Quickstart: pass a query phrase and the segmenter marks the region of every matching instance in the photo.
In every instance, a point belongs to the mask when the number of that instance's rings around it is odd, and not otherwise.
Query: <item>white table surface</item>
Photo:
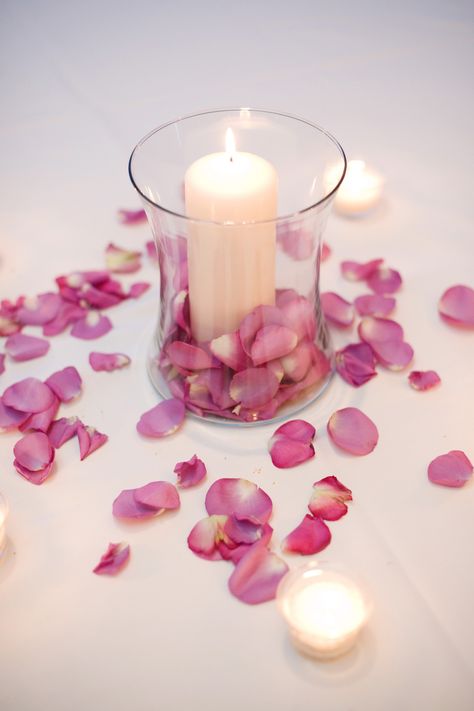
[[[405,277],[396,314],[416,352],[416,369],[436,368],[444,380],[440,389],[424,394],[409,389],[405,374],[383,373],[359,391],[336,379],[326,394],[303,415],[317,426],[317,458],[295,470],[275,470],[265,449],[272,427],[238,430],[187,421],[179,434],[162,441],[143,441],[134,431],[139,415],[157,401],[143,368],[157,304],[156,291],[108,312],[116,328],[100,341],[90,343],[58,335],[47,358],[7,366],[1,389],[27,375],[42,377],[73,363],[85,380],[81,400],[61,409],[108,433],[109,443],[80,464],[75,443],[57,452],[57,473],[40,488],[29,484],[12,469],[14,433],[0,436],[0,488],[10,502],[9,549],[0,568],[0,707],[3,711],[240,710],[358,709],[366,711],[420,709],[460,711],[474,708],[474,648],[473,483],[458,491],[432,486],[425,473],[432,457],[455,448],[474,456],[473,334],[451,328],[439,320],[435,304],[443,290],[454,283],[473,283],[472,129],[473,4],[466,2],[219,2],[6,0],[1,9],[2,109],[0,113],[0,278],[2,298],[48,290],[57,274],[101,266],[106,242],[140,248],[149,237],[147,225],[128,230],[117,223],[116,208],[140,206],[126,175],[127,158],[135,142],[151,128],[178,115],[212,107],[238,105],[275,108],[308,117],[333,131],[351,156],[366,158],[387,177],[386,204],[369,219],[353,222],[332,216],[326,235],[334,253],[323,269],[323,287],[352,298],[364,289],[339,277],[339,260],[383,257]],[[355,566],[366,579],[375,603],[373,619],[359,648],[331,664],[312,663],[293,651],[274,604],[246,607],[226,592],[230,564],[206,563],[187,550],[186,535],[204,512],[205,485],[182,494],[180,512],[130,527],[111,518],[111,502],[120,490],[160,478],[174,481],[173,464],[196,453],[208,463],[209,482],[223,475],[242,476],[258,482],[274,498],[275,547],[304,514],[313,481],[332,473],[353,490],[354,502],[347,517],[332,525],[333,541],[323,557]],[[335,408],[359,405],[378,425],[381,441],[371,456],[358,458],[341,455],[328,442],[324,424]],[[90,573],[108,541],[127,540],[133,549],[129,567],[113,580]],[[127,351],[134,359],[130,369],[110,374],[92,373],[86,357],[94,349]],[[156,281],[152,266],[138,276]]]

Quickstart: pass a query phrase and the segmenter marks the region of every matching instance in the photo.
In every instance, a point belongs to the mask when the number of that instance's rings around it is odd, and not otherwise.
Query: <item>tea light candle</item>
[[[360,587],[343,574],[317,563],[311,563],[288,574],[282,581],[278,590],[278,601],[280,610],[288,624],[291,637],[296,647],[308,655],[322,659],[334,658],[348,651],[354,644],[369,615],[369,607],[367,599]]]
[[[362,215],[372,209],[379,201],[382,193],[383,183],[382,177],[362,160],[349,160],[347,166],[346,175],[334,199],[334,208],[341,214],[348,216]],[[340,172],[335,168],[326,172],[326,185],[332,185]]]
[[[6,522],[8,511],[8,507],[5,499],[0,492],[0,555],[2,554],[5,548],[6,544]]]

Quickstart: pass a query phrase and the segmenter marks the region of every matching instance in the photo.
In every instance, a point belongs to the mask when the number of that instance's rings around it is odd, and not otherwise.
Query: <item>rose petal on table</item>
[[[166,347],[166,352],[173,364],[187,370],[200,370],[210,368],[214,366],[212,356],[201,348],[184,342],[175,340]]]
[[[301,381],[305,376],[307,374],[312,362],[313,349],[312,344],[302,340],[291,353],[280,359],[280,362],[284,373],[284,377],[295,382]]]
[[[182,425],[185,415],[185,406],[182,401],[176,398],[172,398],[161,402],[157,405],[143,414],[136,426],[138,432],[143,435],[149,437],[164,437],[173,434]]]
[[[308,508],[313,515],[322,519],[334,521],[339,519],[346,514],[348,509],[345,502],[352,500],[352,491],[346,487],[334,476],[327,476],[313,484],[313,489]]]
[[[315,456],[315,451],[313,445],[294,440],[285,436],[275,436],[270,439],[268,447],[272,462],[277,468],[289,468],[294,467],[310,459]]]
[[[300,442],[308,444],[313,440],[316,434],[316,430],[313,425],[306,421],[301,419],[297,419],[288,421],[276,429],[273,436],[284,436]]]
[[[53,404],[44,411],[30,415],[27,420],[22,423],[19,427],[20,431],[35,430],[40,431],[45,433],[48,432],[49,428],[57,413],[60,406],[60,401],[56,396],[53,403]]]
[[[348,260],[340,263],[341,271],[343,276],[347,279],[353,281],[359,281],[367,279],[383,262],[383,259],[378,258],[365,263],[360,263]]]
[[[250,350],[251,357],[254,365],[258,366],[289,354],[296,346],[298,341],[298,337],[296,333],[285,326],[275,325],[269,325],[262,328],[258,331]]]
[[[201,520],[193,527],[187,539],[188,546],[190,550],[200,557],[209,560],[222,560],[222,556],[217,544],[222,538],[227,539],[223,531],[225,523],[228,517],[225,515],[212,515]]]
[[[242,478],[221,478],[213,483],[206,494],[205,503],[206,509],[209,515],[233,515],[239,518],[249,518],[262,524],[268,521],[272,512],[272,501],[266,492],[254,483]]]
[[[79,289],[86,284],[97,286],[101,285],[110,280],[110,276],[108,270],[85,270],[73,272],[67,275],[63,275],[56,278],[56,283],[60,289],[66,286],[72,289]]]
[[[330,323],[341,328],[347,328],[352,325],[354,318],[354,308],[352,304],[333,292],[325,292],[321,294],[321,304],[324,315]]]
[[[118,212],[119,221],[124,225],[129,226],[140,224],[146,222],[147,219],[145,210],[141,209],[134,210],[124,209],[119,209]]]
[[[43,325],[54,319],[57,315],[62,304],[62,300],[58,293],[48,292],[33,297],[25,298],[22,304],[16,311],[16,319],[23,325]]]
[[[262,536],[263,526],[260,522],[247,518],[239,518],[233,515],[228,516],[223,529],[226,535],[236,544],[252,544],[261,539]]]
[[[366,282],[367,286],[377,294],[390,294],[398,291],[402,284],[402,279],[400,273],[393,269],[383,266],[379,266],[367,277]]]
[[[48,437],[51,444],[55,449],[60,448],[63,444],[71,439],[76,435],[80,420],[75,416],[68,418],[61,418],[53,422],[50,427],[48,433]]]
[[[356,344],[350,344],[340,351],[335,352],[335,360],[336,370],[344,380],[355,387],[359,387],[367,382],[378,374],[374,368],[376,361],[372,348],[366,343],[358,343]]]
[[[19,411],[29,413],[41,412],[49,408],[53,403],[55,399],[55,395],[48,385],[33,377],[28,377],[9,386],[5,391],[2,397],[4,405]]]
[[[374,423],[361,411],[357,408],[349,407],[336,411],[330,418],[327,425],[328,432],[335,445],[347,452],[357,455],[366,455],[373,451],[378,441],[378,431]]]
[[[404,336],[403,329],[397,322],[390,319],[374,317],[365,317],[360,321],[358,328],[358,332],[360,339],[370,345],[374,342],[393,341],[402,341]]]
[[[109,318],[96,311],[89,311],[86,316],[81,318],[75,322],[71,330],[71,335],[77,338],[88,340],[98,338],[108,333],[112,328],[112,324]]]
[[[441,379],[437,373],[431,369],[427,371],[411,371],[408,377],[409,383],[412,388],[421,391],[425,391],[430,389],[441,383]]]
[[[2,313],[2,310],[0,308],[0,337],[6,337],[11,335],[20,331],[23,326],[17,322],[15,316],[12,314],[8,314]]]
[[[149,282],[136,282],[131,285],[128,295],[131,298],[137,299],[138,298],[148,291],[151,285]]]
[[[176,488],[172,483],[165,481],[155,481],[147,484],[134,490],[135,500],[141,505],[151,509],[159,511],[168,510],[174,510],[180,508],[180,500],[178,492]]]
[[[456,285],[447,289],[442,295],[438,304],[438,311],[443,319],[452,325],[469,328],[474,328],[474,289],[468,286],[462,285]]]
[[[0,375],[4,373],[5,371],[5,357],[6,357],[4,353],[0,353]]]
[[[48,464],[42,469],[37,471],[32,471],[25,467],[15,459],[13,464],[17,472],[31,483],[35,485],[41,485],[50,475],[54,466],[54,461],[52,461]]]
[[[231,381],[230,388],[230,395],[235,402],[241,403],[243,407],[250,408],[258,408],[266,404],[274,397],[278,390],[279,386],[279,381],[274,372],[270,369],[264,367],[248,368],[235,374]]]
[[[14,446],[14,452],[15,458],[19,465],[33,472],[40,471],[53,461],[54,457],[54,449],[51,445],[47,435],[42,432],[34,432],[24,435]]]
[[[318,553],[326,548],[331,541],[331,533],[327,525],[320,519],[306,514],[300,524],[291,532],[286,537],[282,542],[281,547],[284,552],[289,553],[298,553],[302,555],[310,555]]]
[[[29,360],[43,356],[48,352],[50,345],[48,341],[44,339],[19,333],[17,333],[8,337],[5,343],[5,349],[8,355],[15,361],[20,362]]]
[[[240,341],[244,351],[249,356],[251,356],[251,349],[257,333],[265,326],[276,325],[288,326],[287,320],[280,309],[274,306],[268,305],[261,305],[257,307],[242,320],[239,330]]]
[[[60,334],[71,324],[86,316],[86,311],[75,303],[71,303],[63,300],[55,317],[43,326],[43,336],[51,336]]]
[[[254,544],[237,564],[228,582],[230,592],[241,601],[248,604],[259,604],[269,600],[274,599],[279,582],[288,571],[288,565],[275,554],[270,552],[263,543]]]
[[[331,249],[330,247],[326,242],[322,243],[321,252],[321,262],[323,262],[327,260],[331,254]]]
[[[259,536],[258,540],[254,543],[235,543],[229,537],[230,544],[221,540],[216,543],[223,559],[232,561],[235,565],[247,554],[252,546],[262,544],[267,547],[268,547],[273,534],[273,528],[267,523],[260,527]],[[227,521],[222,528],[226,529]],[[226,520],[228,521],[230,517]]]
[[[91,454],[108,441],[108,436],[99,432],[93,427],[84,425],[83,423],[79,421],[77,427],[76,433],[78,437],[80,452],[80,457],[81,461]]]
[[[119,543],[110,543],[106,551],[101,557],[99,562],[93,570],[93,573],[100,575],[115,575],[123,569],[130,557],[130,547],[127,543],[121,542]]]
[[[89,362],[93,370],[97,372],[105,371],[110,372],[128,366],[131,362],[130,356],[120,353],[111,353],[91,352],[89,355]]]
[[[7,432],[17,428],[30,417],[29,413],[19,411],[5,405],[2,398],[0,398],[0,433]]]
[[[359,315],[364,316],[386,317],[393,311],[396,305],[396,298],[389,296],[385,296],[381,294],[367,294],[356,297],[354,301],[354,305]]]
[[[112,243],[109,243],[106,248],[105,253],[105,260],[107,269],[111,272],[123,274],[137,272],[141,267],[141,252],[126,249],[119,247]]]
[[[371,347],[378,362],[390,370],[397,371],[404,369],[410,364],[414,356],[414,351],[410,344],[403,341],[395,340],[379,341],[371,341]]]
[[[207,471],[206,467],[203,461],[194,454],[189,460],[177,463],[174,468],[174,471],[177,475],[178,485],[183,488],[188,488],[196,485],[205,478]]]
[[[316,320],[314,306],[304,297],[299,295],[295,298],[287,301],[281,305],[280,309],[285,319],[286,323],[291,329],[295,331],[298,337],[298,341],[306,340],[313,341],[316,333]]]
[[[80,293],[81,305],[86,305],[82,302],[87,302],[87,305],[95,309],[106,309],[118,305],[123,299],[122,297],[114,293],[109,293],[109,292],[93,286],[88,286],[83,288]]]
[[[432,483],[444,486],[458,488],[464,486],[467,481],[472,477],[473,469],[473,465],[464,452],[459,450],[453,450],[437,457],[431,461],[428,467],[428,477]]]
[[[75,398],[80,394],[82,386],[82,380],[80,374],[74,366],[69,366],[52,374],[45,382],[60,400],[62,403],[69,402]]]
[[[152,262],[157,263],[158,263],[158,254],[156,246],[154,240],[151,240],[146,242],[145,246],[145,250],[148,257]]]
[[[210,350],[215,357],[233,370],[238,371],[245,369],[249,364],[249,357],[243,349],[239,333],[238,331],[218,337],[210,341]]]

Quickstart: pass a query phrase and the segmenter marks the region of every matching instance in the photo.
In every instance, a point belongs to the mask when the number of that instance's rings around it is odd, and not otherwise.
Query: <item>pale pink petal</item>
[[[148,291],[151,285],[149,282],[136,282],[131,285],[128,296],[135,299],[138,298]]]
[[[213,367],[213,357],[201,348],[181,341],[173,341],[166,347],[166,352],[173,364],[187,370],[200,370]]]
[[[314,345],[302,340],[292,352],[280,360],[284,373],[284,377],[295,382],[301,381],[307,374],[312,362],[313,354],[313,346]]]
[[[282,304],[280,308],[285,320],[285,324],[297,333],[298,341],[306,339],[312,342],[315,336],[317,324],[316,325],[315,311],[313,305],[304,296],[297,296],[297,298],[289,300]]]
[[[15,458],[13,464],[17,472],[31,483],[35,485],[40,485],[51,475],[54,465],[54,461],[52,461],[43,468],[37,471],[32,471],[25,467],[19,462]]]
[[[274,325],[289,325],[285,317],[280,309],[274,306],[268,305],[260,305],[244,318],[240,326],[239,333],[242,346],[245,353],[250,356],[251,354],[251,348],[257,332],[265,326]]]
[[[239,332],[234,332],[229,334],[225,334],[210,341],[210,349],[214,356],[227,366],[236,371],[244,370],[249,364],[249,357],[245,352],[241,343]]]
[[[57,335],[63,332],[70,324],[75,322],[82,318],[84,318],[87,312],[75,303],[71,303],[66,301],[62,301],[58,312],[54,319],[43,326],[43,336],[50,336]]]
[[[341,262],[341,272],[345,278],[354,281],[359,281],[367,279],[383,262],[383,259],[375,259],[365,263],[360,263],[353,261],[345,261]]]
[[[113,273],[132,273],[138,271],[141,266],[141,252],[123,249],[109,242],[106,249],[105,254],[106,268]]]
[[[425,391],[430,389],[441,383],[441,379],[437,373],[431,369],[427,371],[413,371],[408,375],[409,384],[414,390]]]
[[[273,464],[278,468],[290,468],[298,465],[310,459],[315,456],[315,451],[312,443],[306,443],[283,436],[273,436],[269,442],[268,447]]]
[[[390,370],[398,371],[403,369],[409,365],[413,359],[414,353],[413,349],[410,344],[403,341],[396,340],[388,341],[371,341],[371,347],[378,362]]]
[[[107,550],[101,558],[99,562],[93,570],[94,573],[98,575],[115,575],[123,569],[130,557],[130,546],[127,544],[122,542],[120,543],[110,543]]]
[[[336,411],[330,418],[327,425],[328,432],[332,440],[339,448],[356,455],[366,455],[373,451],[378,441],[378,431],[374,423],[362,412],[358,408],[349,407]]]
[[[203,461],[196,456],[198,455],[194,455],[187,461],[179,462],[174,466],[174,471],[177,475],[178,485],[183,488],[188,488],[196,485],[205,478],[207,471],[206,467]]]
[[[108,436],[99,432],[93,427],[84,425],[82,422],[78,422],[76,434],[77,433],[80,451],[80,457],[81,461],[91,454],[108,441]]]
[[[361,316],[367,316],[386,317],[393,311],[396,305],[396,300],[394,297],[386,296],[379,294],[367,294],[356,297],[354,301],[354,304],[357,311]]]
[[[327,260],[331,254],[331,250],[330,246],[326,243],[325,242],[322,244],[321,251],[321,262],[323,262]]]
[[[469,328],[474,328],[474,289],[468,286],[462,285],[456,285],[446,290],[441,297],[438,305],[438,309],[440,314],[444,320],[453,325]]]
[[[173,434],[182,425],[185,415],[185,407],[182,401],[176,398],[171,398],[160,403],[142,415],[137,425],[137,431],[141,434],[148,437],[163,437]]]
[[[54,449],[51,445],[47,435],[42,432],[34,432],[25,435],[14,445],[14,452],[15,458],[19,465],[33,472],[40,471],[53,461],[54,457]]]
[[[291,532],[286,537],[282,542],[281,547],[284,552],[289,553],[298,553],[302,555],[310,555],[318,553],[326,548],[331,541],[331,534],[327,525],[320,519],[306,514],[301,523]]]
[[[76,435],[80,420],[75,416],[68,418],[61,418],[53,422],[50,427],[48,433],[48,437],[51,444],[55,449],[60,448],[63,444],[71,439]]]
[[[30,415],[26,421],[19,426],[20,431],[35,430],[40,431],[45,433],[48,432],[49,428],[57,413],[60,406],[60,401],[56,396],[52,405],[44,411]]]
[[[229,580],[229,591],[240,600],[248,604],[257,604],[274,599],[279,582],[288,570],[287,564],[281,559],[267,549],[264,543],[258,543],[253,545],[237,564]]]
[[[296,333],[285,326],[277,325],[265,326],[257,332],[255,339],[251,347],[250,352],[254,365],[258,366],[289,354],[296,346],[298,341],[298,337]]]
[[[270,361],[266,363],[267,368],[273,372],[277,378],[280,383],[284,379],[285,373],[280,357],[275,359]]]
[[[428,477],[432,483],[444,486],[458,488],[464,486],[468,480],[472,477],[473,469],[473,465],[463,451],[457,450],[453,450],[437,457],[429,464],[428,471]]]
[[[0,354],[0,375],[4,373],[5,371],[5,354],[1,353]]]
[[[109,332],[112,328],[112,324],[109,318],[96,311],[89,311],[86,316],[76,321],[71,330],[71,335],[78,338],[87,340],[99,338]]]
[[[383,266],[378,266],[368,277],[366,280],[367,286],[373,290],[377,294],[390,294],[399,290],[402,284],[402,279],[399,272],[390,268]]]
[[[356,387],[363,385],[377,375],[377,373],[374,368],[376,361],[372,349],[368,343],[359,343],[357,344],[350,344],[340,351],[336,351],[335,360],[336,370],[346,382]]]
[[[290,224],[283,224],[277,228],[277,240],[281,248],[288,256],[297,261],[303,261],[311,257],[315,251],[317,243],[317,237],[312,231],[304,230],[298,225],[295,227],[290,226]]]
[[[147,217],[144,209],[139,209],[135,210],[123,209],[118,210],[119,221],[123,224],[128,226],[140,224],[146,222]]]
[[[114,516],[121,518],[129,518],[140,519],[154,517],[166,510],[173,510],[179,508],[180,504],[179,497],[175,487],[170,483],[163,481],[156,481],[135,489],[123,490],[116,498],[113,503],[112,511]]]
[[[54,319],[58,313],[62,303],[61,297],[57,293],[47,292],[31,298],[26,298],[16,312],[16,319],[23,325],[43,325]]]
[[[15,429],[27,420],[30,416],[28,412],[19,411],[5,405],[2,398],[0,398],[0,433],[9,431]]]
[[[218,547],[218,543],[225,535],[223,532],[224,525],[227,520],[227,516],[216,515],[212,515],[203,519],[196,524],[191,531],[187,539],[188,547],[197,555],[207,560],[222,560],[222,555]]]
[[[205,504],[208,514],[233,515],[239,518],[250,518],[263,524],[267,522],[271,515],[272,509],[272,502],[269,496],[253,482],[239,478],[221,478],[212,484],[206,495]]]
[[[130,356],[120,353],[111,353],[91,352],[89,355],[89,362],[93,370],[97,372],[104,371],[108,372],[128,366],[131,362]]]
[[[326,292],[321,294],[321,304],[324,315],[328,320],[331,323],[339,327],[344,328],[351,326],[354,320],[354,308],[352,304],[333,292]]]
[[[36,378],[28,377],[12,385],[6,389],[2,397],[4,405],[22,412],[32,413],[41,412],[49,408],[53,403],[55,399],[55,395],[51,389],[47,385]]]
[[[273,436],[285,436],[291,439],[305,443],[310,443],[314,438],[316,434],[316,430],[313,425],[306,421],[301,419],[294,419],[296,420],[291,420],[278,427]]]
[[[393,341],[402,341],[404,335],[402,327],[396,322],[389,319],[373,317],[367,317],[362,319],[358,327],[358,334],[361,339],[370,345],[374,342]]]
[[[48,352],[50,345],[48,341],[43,339],[21,333],[17,333],[8,337],[5,343],[5,350],[12,359],[18,362],[29,360],[43,356]]]
[[[82,386],[82,380],[80,374],[74,366],[69,366],[52,374],[45,382],[62,402],[69,402],[75,398],[80,394]]]
[[[327,520],[338,520],[347,513],[347,506],[345,502],[352,500],[352,491],[346,487],[334,476],[328,476],[314,483],[312,493],[308,507],[310,511],[314,516]]]
[[[232,379],[230,386],[230,395],[235,402],[241,403],[243,407],[250,408],[258,408],[266,404],[274,397],[278,390],[279,386],[279,380],[271,369],[264,367],[250,368],[236,373]]]

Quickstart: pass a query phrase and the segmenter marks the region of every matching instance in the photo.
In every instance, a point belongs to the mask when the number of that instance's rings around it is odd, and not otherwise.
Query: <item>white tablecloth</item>
[[[473,16],[470,2],[415,2],[167,2],[8,0],[2,4],[0,50],[2,54],[0,277],[2,298],[49,290],[56,275],[77,269],[101,267],[106,242],[141,248],[149,235],[147,226],[127,229],[117,223],[116,208],[140,206],[127,178],[127,157],[136,140],[161,122],[199,109],[237,105],[274,108],[301,115],[332,130],[352,157],[362,157],[382,171],[387,180],[385,205],[370,218],[354,222],[332,217],[326,235],[334,253],[323,269],[323,286],[351,299],[364,289],[340,278],[339,260],[383,257],[405,277],[396,314],[416,352],[415,368],[438,370],[443,386],[427,394],[409,389],[405,374],[383,373],[358,391],[335,379],[329,391],[303,415],[317,426],[316,459],[296,470],[275,470],[265,449],[272,427],[240,430],[187,421],[179,434],[163,441],[143,441],[134,430],[140,414],[157,402],[143,366],[157,306],[156,291],[109,312],[115,329],[92,345],[63,335],[53,339],[48,357],[21,364],[8,363],[1,389],[27,375],[42,377],[73,363],[85,378],[82,399],[62,409],[107,433],[111,441],[81,464],[73,442],[58,451],[56,474],[41,487],[32,486],[12,469],[12,450],[17,434],[3,434],[0,441],[0,488],[10,502],[8,554],[0,567],[0,706],[4,711],[193,710],[418,709],[466,711],[474,707],[473,523],[474,485],[456,491],[430,485],[425,471],[431,458],[454,448],[473,456],[473,334],[449,327],[438,318],[436,303],[443,290],[456,283],[472,283],[472,46]],[[303,517],[313,481],[332,473],[353,490],[354,500],[347,517],[332,525],[333,541],[323,557],[352,565],[366,578],[376,606],[367,634],[354,652],[330,664],[312,663],[293,651],[274,603],[250,608],[227,593],[230,564],[206,563],[187,550],[186,535],[204,512],[205,486],[183,493],[180,512],[128,527],[111,517],[111,502],[120,490],[158,479],[174,480],[173,464],[196,453],[207,462],[210,481],[223,475],[247,477],[259,483],[274,499],[275,546]],[[380,444],[369,457],[345,457],[329,444],[324,424],[333,410],[350,405],[361,407],[380,428]],[[90,573],[109,541],[128,540],[133,551],[129,567],[113,580]],[[93,348],[130,353],[132,368],[111,374],[92,373],[86,357]],[[156,281],[156,273],[148,265],[141,276]],[[349,339],[336,334],[336,345]]]

